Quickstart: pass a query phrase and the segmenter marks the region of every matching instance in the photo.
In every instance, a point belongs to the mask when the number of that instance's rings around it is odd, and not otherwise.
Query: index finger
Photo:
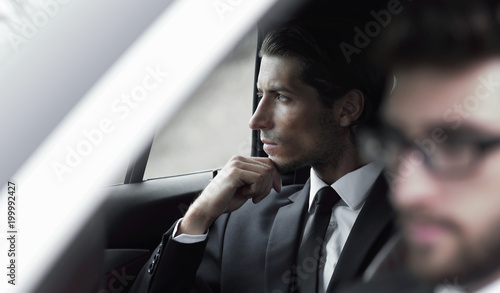
[[[273,179],[273,187],[278,193],[281,192],[282,188],[282,183],[281,178],[279,172],[276,167],[274,163],[271,159],[268,158],[252,157],[255,161],[262,163],[268,166],[272,166],[273,170],[272,173]]]

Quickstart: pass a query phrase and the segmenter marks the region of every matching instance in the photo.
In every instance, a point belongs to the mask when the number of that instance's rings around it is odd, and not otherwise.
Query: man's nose
[[[256,110],[251,118],[249,122],[249,127],[254,130],[270,130],[273,126],[272,116],[273,110],[273,104],[271,99],[267,96],[263,96],[259,102]]]

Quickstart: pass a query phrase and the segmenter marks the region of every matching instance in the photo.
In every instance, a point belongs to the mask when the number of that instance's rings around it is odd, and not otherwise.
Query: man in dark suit
[[[348,63],[336,41],[323,34],[323,40],[316,38],[311,30],[296,26],[288,26],[270,33],[265,37],[260,54],[262,58],[257,85],[261,100],[250,122],[250,128],[259,130],[268,158],[233,157],[189,208],[184,218],[180,220],[164,235],[161,243],[136,280],[131,292],[332,292],[339,282],[359,277],[379,249],[391,235],[393,213],[386,198],[387,184],[381,174],[381,167],[373,163],[363,165],[356,151],[353,134],[357,125],[368,119],[377,108],[383,85],[382,77],[356,57]],[[311,178],[305,185],[282,187],[279,172],[286,172],[305,166],[311,166]]]
[[[391,200],[399,215],[404,238],[405,256],[409,269],[389,270],[381,273],[366,284],[360,284],[344,292],[352,293],[371,292],[375,293],[406,292],[472,292],[491,293],[500,292],[500,59],[500,32],[499,17],[500,7],[498,1],[422,0],[413,3],[387,33],[383,51],[387,64],[393,68],[397,82],[391,95],[383,105],[382,127],[364,137],[373,145],[381,146],[378,151],[370,150],[376,157],[385,159],[388,174],[393,178]]]

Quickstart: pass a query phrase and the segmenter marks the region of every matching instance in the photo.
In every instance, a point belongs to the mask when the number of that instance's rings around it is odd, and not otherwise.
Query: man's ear
[[[343,127],[347,127],[349,126],[359,119],[363,112],[364,106],[364,95],[359,89],[354,89],[349,91],[337,101],[337,112],[339,119],[339,125]]]

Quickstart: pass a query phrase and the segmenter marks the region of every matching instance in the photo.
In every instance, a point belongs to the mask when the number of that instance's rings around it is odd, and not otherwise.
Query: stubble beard
[[[321,132],[316,150],[305,155],[300,158],[294,160],[282,162],[282,163],[274,161],[276,167],[281,174],[288,173],[303,167],[326,168],[334,169],[338,168],[341,157],[345,151],[346,147],[340,138],[341,128],[330,116],[326,110],[319,115],[318,122],[321,128]]]
[[[448,261],[441,264],[432,264],[435,253],[434,248],[429,246],[420,247],[407,242],[407,255],[410,266],[415,273],[420,277],[432,283],[439,283],[446,282],[464,288],[474,288],[492,276],[496,276],[500,274],[500,234],[493,232],[474,241],[466,238],[462,232],[458,229],[449,230],[453,233],[456,245],[455,251]],[[500,227],[499,223],[494,227]]]

